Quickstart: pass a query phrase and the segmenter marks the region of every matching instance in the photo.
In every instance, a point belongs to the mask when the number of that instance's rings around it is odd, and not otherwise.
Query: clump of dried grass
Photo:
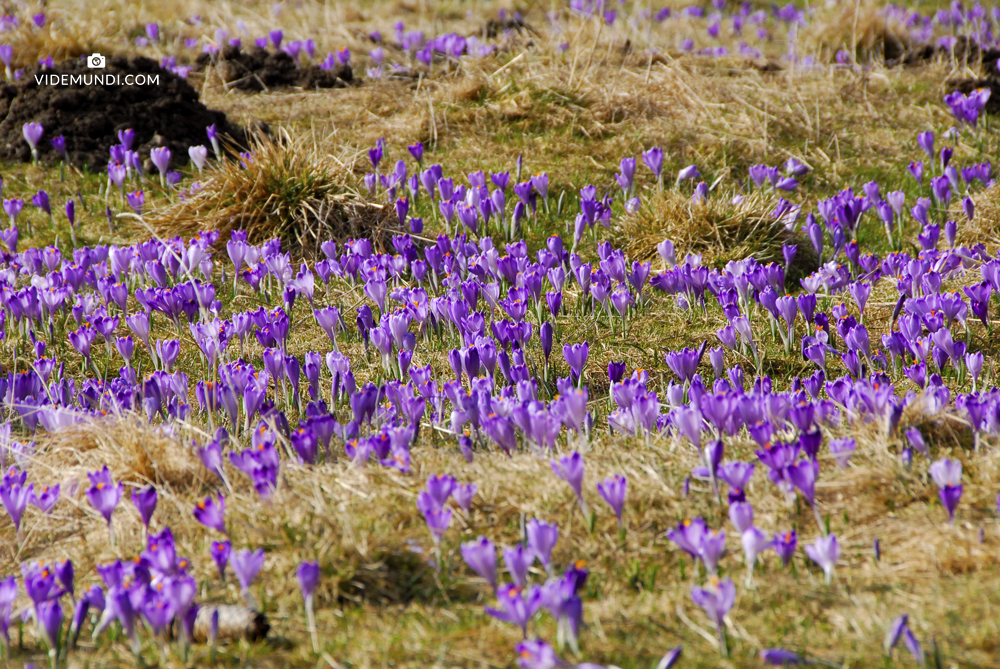
[[[233,230],[246,230],[248,242],[257,244],[277,236],[295,256],[316,255],[321,243],[328,240],[343,242],[350,238],[369,237],[380,252],[390,247],[392,234],[400,232],[395,212],[390,208],[367,201],[353,186],[355,180],[351,165],[321,152],[308,136],[280,130],[275,139],[256,132],[249,137],[250,151],[237,160],[221,160],[199,180],[200,187],[180,201],[148,214],[147,221],[157,233],[166,236],[192,237],[200,232],[214,230],[220,232],[220,244],[225,244]]]
[[[69,17],[52,19],[50,14],[49,21],[41,28],[37,28],[32,21],[24,21],[17,27],[9,30],[5,35],[5,42],[13,46],[12,68],[21,68],[34,66],[43,58],[50,57],[57,62],[90,54],[96,51],[107,54],[111,50],[117,50],[95,35],[93,26],[74,20]]]
[[[858,3],[845,3],[834,8],[804,29],[802,42],[810,47],[810,51],[824,53],[828,57],[840,50],[854,51],[855,57],[860,63],[874,58],[875,62],[897,58],[911,48],[912,40],[904,24],[888,16],[889,11],[886,5],[869,0]]]
[[[687,253],[701,253],[705,264],[721,266],[731,260],[739,260],[752,256],[761,263],[775,262],[784,265],[783,244],[793,244],[799,247],[785,280],[797,285],[798,279],[809,275],[818,268],[818,260],[810,244],[798,229],[790,229],[770,214],[773,206],[756,193],[746,196],[740,204],[734,205],[727,195],[712,194],[702,203],[694,203],[687,194],[673,189],[649,198],[638,214],[625,217],[619,225],[627,257],[645,260],[655,257],[657,244],[666,238],[674,242],[678,258]]]
[[[163,484],[185,489],[191,488],[200,476],[198,459],[193,452],[182,440],[136,415],[128,415],[81,422],[44,436],[39,442],[34,467],[57,473],[62,479],[75,479],[85,483],[87,472],[98,470],[107,465],[115,480],[143,484]]]

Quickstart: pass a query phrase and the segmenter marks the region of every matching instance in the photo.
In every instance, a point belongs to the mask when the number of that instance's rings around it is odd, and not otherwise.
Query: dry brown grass
[[[799,246],[787,279],[795,286],[798,279],[809,275],[818,268],[818,260],[809,242],[798,229],[790,230],[781,220],[773,218],[772,213],[777,201],[753,192],[737,205],[731,204],[731,194],[714,193],[703,203],[694,203],[688,194],[669,189],[660,194],[649,196],[640,212],[623,218],[616,231],[621,235],[622,245],[628,257],[647,260],[657,257],[656,245],[668,238],[674,242],[678,258],[688,253],[701,253],[705,264],[719,267],[731,260],[739,260],[752,256],[762,263],[775,262],[784,266],[783,245],[792,244]]]
[[[304,135],[291,135],[282,128],[273,139],[259,133],[252,135],[249,156],[220,161],[201,178],[199,188],[171,206],[156,210],[145,222],[160,235],[190,238],[202,231],[214,230],[220,233],[220,245],[224,245],[233,230],[245,230],[250,243],[257,244],[278,236],[295,256],[316,255],[322,241],[332,240],[342,243],[351,238],[371,238],[380,252],[390,247],[391,235],[399,232],[398,218],[391,209],[368,201],[356,191],[352,164],[323,153]]]
[[[803,30],[804,42],[828,59],[839,50],[853,51],[858,62],[884,62],[885,55],[903,52],[911,46],[912,41],[906,26],[894,18],[888,18],[888,6],[871,0],[865,0],[854,3],[845,3],[833,8],[814,23]]]
[[[989,248],[995,248],[1000,242],[1000,187],[995,185],[971,196],[975,207],[974,217],[972,221],[968,221],[959,200],[955,202],[950,211],[950,218],[958,222],[958,238],[961,243],[970,245],[983,242]]]
[[[34,464],[41,471],[48,470],[52,474],[43,478],[74,479],[82,483],[86,482],[86,472],[97,470],[107,464],[115,479],[139,485],[156,484],[189,488],[201,474],[198,460],[190,446],[161,426],[155,426],[137,416],[127,415],[122,417],[109,416],[99,421],[77,423],[40,441]]]

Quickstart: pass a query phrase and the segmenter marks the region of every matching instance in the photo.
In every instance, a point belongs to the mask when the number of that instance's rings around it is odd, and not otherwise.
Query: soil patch
[[[30,148],[22,134],[23,124],[31,122],[42,123],[45,132],[38,146],[40,161],[54,163],[60,158],[49,142],[60,134],[65,138],[68,158],[72,164],[96,171],[104,169],[109,161],[109,147],[119,143],[117,132],[129,128],[136,134],[131,148],[145,157],[153,147],[166,146],[172,151],[171,166],[187,164],[189,147],[209,144],[205,128],[214,124],[220,133],[239,144],[245,143],[244,133],[228,120],[223,112],[209,109],[200,102],[196,90],[186,81],[149,58],[116,56],[107,57],[105,69],[89,69],[83,59],[66,60],[50,68],[34,68],[26,70],[19,81],[0,85],[0,160],[27,162],[31,160]],[[53,85],[36,79],[36,75],[90,75],[105,75],[104,86],[82,80],[75,84]],[[108,75],[117,75],[120,84],[108,84]],[[156,82],[138,85],[139,77]]]
[[[195,62],[195,71],[204,71],[211,67],[228,87],[248,91],[261,91],[274,88],[297,87],[308,89],[331,88],[343,88],[355,83],[352,68],[348,65],[334,64],[331,69],[325,69],[317,65],[299,66],[292,56],[282,51],[271,52],[256,46],[246,51],[237,46],[228,46],[214,56],[203,52]]]

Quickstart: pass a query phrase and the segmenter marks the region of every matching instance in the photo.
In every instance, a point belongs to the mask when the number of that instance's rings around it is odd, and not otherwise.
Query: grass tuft
[[[644,207],[635,215],[624,218],[621,227],[625,253],[630,258],[648,260],[656,257],[656,245],[667,238],[674,242],[678,259],[689,253],[701,253],[705,265],[720,267],[732,260],[739,260],[752,256],[762,263],[774,262],[784,265],[783,244],[793,244],[799,247],[785,281],[797,286],[798,279],[809,275],[818,268],[818,260],[810,244],[798,230],[790,230],[771,214],[773,206],[756,193],[747,196],[738,204],[732,204],[731,198],[714,194],[703,203],[694,203],[686,193],[670,190],[648,198]]]
[[[307,135],[289,133],[282,129],[272,138],[258,132],[250,136],[250,150],[235,160],[222,160],[199,180],[199,187],[178,202],[152,213],[147,219],[157,233],[166,236],[191,237],[203,231],[219,231],[220,244],[225,244],[233,230],[246,230],[248,243],[258,244],[277,236],[294,256],[315,256],[322,242],[332,240],[341,243],[351,238],[370,238],[379,252],[390,248],[392,234],[400,232],[395,212],[379,204],[366,201],[352,185],[356,181],[350,164],[321,152]]]

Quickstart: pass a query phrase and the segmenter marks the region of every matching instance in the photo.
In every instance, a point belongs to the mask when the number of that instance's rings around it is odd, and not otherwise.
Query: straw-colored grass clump
[[[991,249],[1000,243],[1000,187],[994,185],[971,196],[975,208],[973,220],[969,222],[963,210],[961,200],[957,200],[951,208],[949,218],[958,221],[958,238],[960,243],[969,245],[978,243],[982,243]]]
[[[128,415],[123,417],[109,416],[103,419],[82,421],[49,435],[39,443],[35,466],[50,471],[60,477],[85,482],[86,472],[98,470],[107,465],[114,479],[144,485],[152,483],[184,488],[191,488],[195,480],[203,477],[204,471],[192,449],[187,446],[174,429],[153,425],[137,416]]]
[[[648,199],[646,205],[636,214],[625,218],[620,225],[626,256],[647,260],[656,256],[656,245],[665,239],[673,240],[678,259],[689,253],[701,253],[704,265],[721,266],[731,260],[739,260],[752,256],[761,263],[775,262],[784,265],[783,245],[792,244],[799,248],[785,280],[795,281],[813,272],[818,266],[812,247],[798,229],[791,229],[772,215],[773,206],[766,204],[758,194],[747,195],[740,204],[733,204],[730,198],[715,193],[702,203],[696,203],[687,195],[678,191],[667,191]]]
[[[370,238],[379,252],[391,247],[391,235],[399,232],[395,212],[386,207],[369,202],[357,192],[351,164],[321,152],[307,137],[281,130],[272,138],[258,132],[250,136],[250,150],[233,159],[221,160],[199,180],[199,186],[181,200],[147,216],[154,230],[161,235],[191,237],[202,231],[219,231],[221,245],[227,241],[234,230],[246,230],[248,243],[259,244],[274,237],[281,238],[284,248],[299,256],[311,256],[317,253],[322,242],[330,240],[341,243],[351,238]]]

